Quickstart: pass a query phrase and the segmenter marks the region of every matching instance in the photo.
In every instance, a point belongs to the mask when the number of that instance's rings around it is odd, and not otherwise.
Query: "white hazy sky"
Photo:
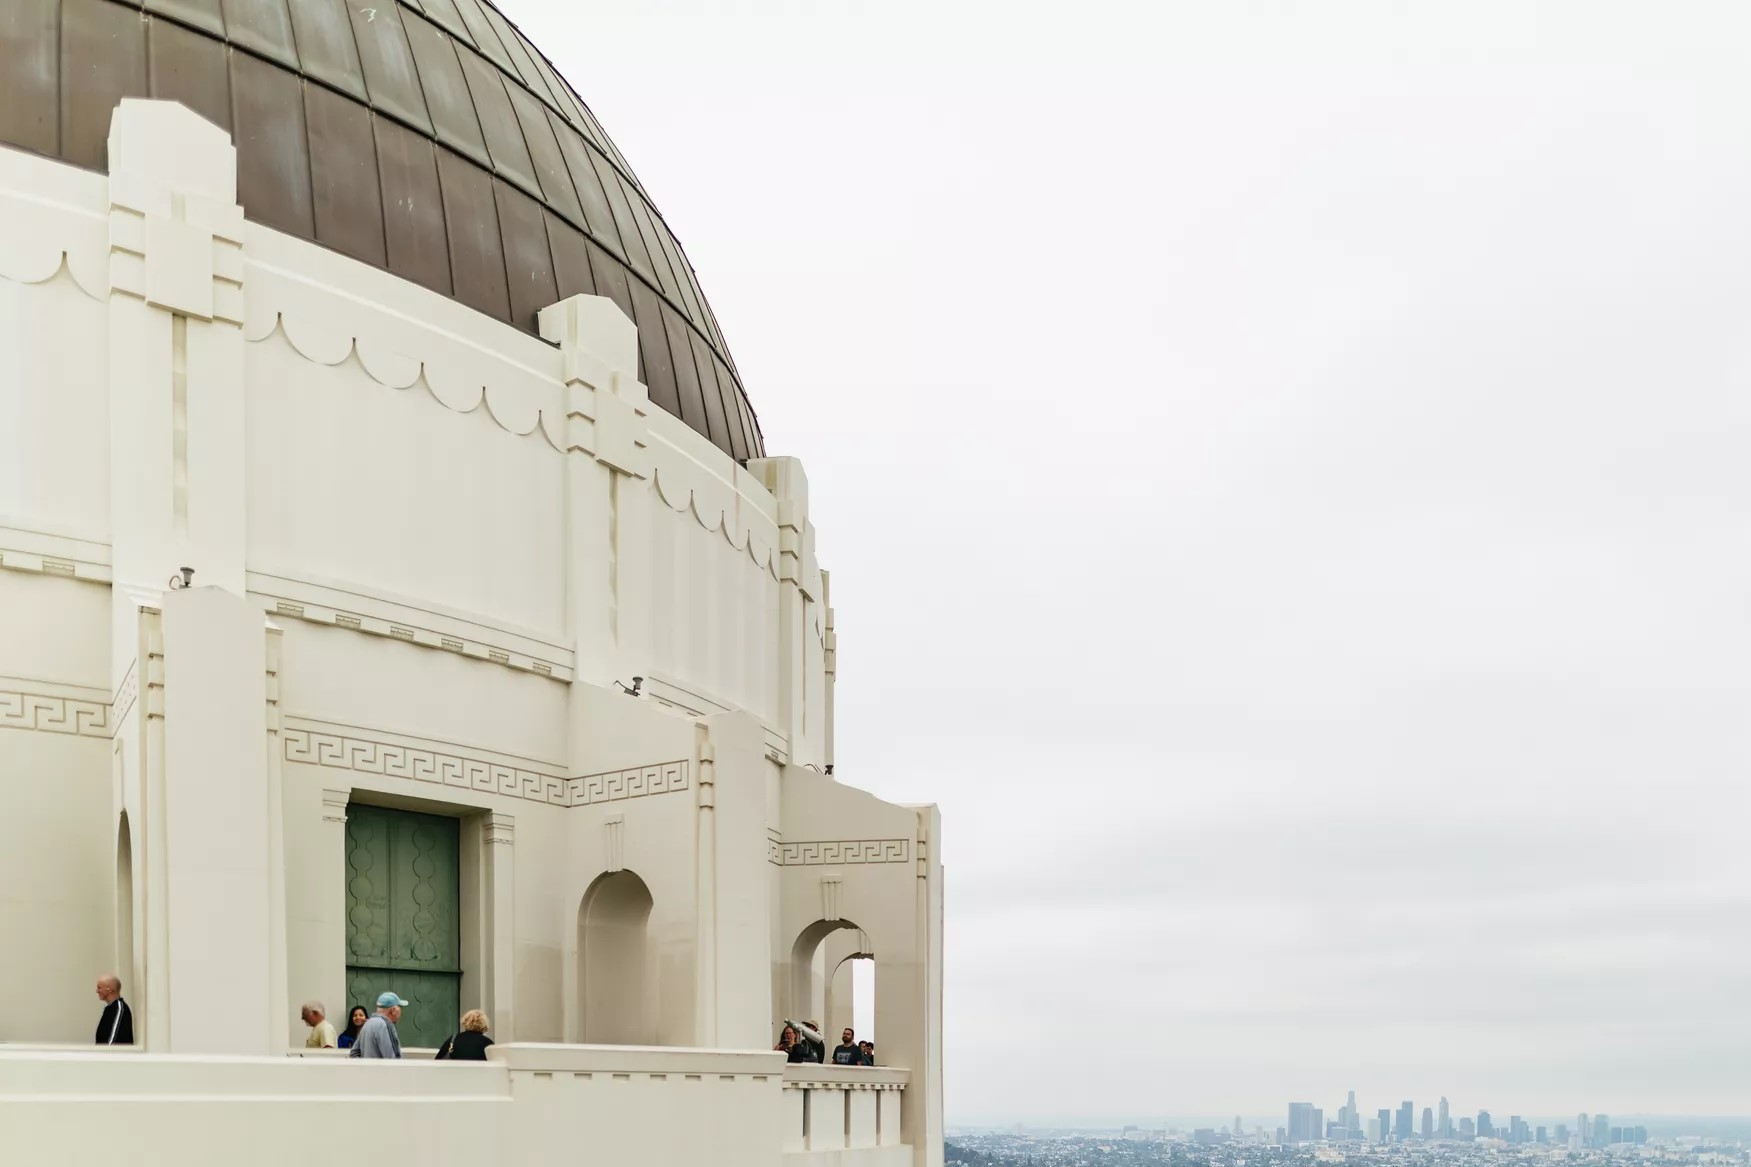
[[[948,881],[947,1103],[950,1122],[1276,1113],[1292,1097],[1335,1108],[1352,1086],[1367,1109],[1450,1096],[1457,1111],[1740,1113],[1751,1096],[1751,847],[1747,846],[1751,561],[1751,10],[1737,4],[1465,3],[750,3],[504,0],[595,108],[685,243],[738,358],[773,452],[802,456],[840,620],[839,772],[882,796],[942,804]]]

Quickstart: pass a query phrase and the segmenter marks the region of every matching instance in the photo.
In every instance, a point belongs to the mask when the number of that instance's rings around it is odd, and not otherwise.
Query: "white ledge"
[[[753,1075],[779,1077],[784,1069],[783,1055],[775,1051],[747,1050],[723,1050],[671,1047],[505,1043],[489,1048],[488,1060],[506,1065],[512,1072],[627,1073],[675,1075]]]
[[[784,1066],[784,1089],[881,1090],[904,1090],[910,1085],[910,1069],[894,1067],[859,1067],[804,1063],[795,1063]]]

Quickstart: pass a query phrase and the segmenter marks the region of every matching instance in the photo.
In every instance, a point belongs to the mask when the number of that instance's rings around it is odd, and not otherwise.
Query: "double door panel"
[[[391,990],[409,1002],[398,1028],[403,1047],[434,1047],[457,1028],[460,1010],[459,825],[456,819],[354,804],[347,811],[347,983],[350,1004],[360,1003],[373,1010],[379,993]]]

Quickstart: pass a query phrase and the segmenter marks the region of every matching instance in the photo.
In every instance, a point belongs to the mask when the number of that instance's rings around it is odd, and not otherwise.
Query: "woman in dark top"
[[[368,1019],[369,1014],[363,1005],[356,1005],[350,1010],[348,1026],[338,1037],[337,1044],[338,1049],[349,1049],[355,1042],[360,1030]]]
[[[809,1046],[800,1039],[795,1029],[787,1023],[782,1029],[780,1039],[774,1050],[785,1052],[789,1063],[813,1062],[815,1060]]]
[[[439,1049],[436,1055],[436,1060],[462,1060],[487,1061],[486,1051],[493,1043],[487,1032],[489,1025],[488,1019],[482,1011],[475,1009],[464,1014],[461,1019],[461,1030],[446,1041]]]

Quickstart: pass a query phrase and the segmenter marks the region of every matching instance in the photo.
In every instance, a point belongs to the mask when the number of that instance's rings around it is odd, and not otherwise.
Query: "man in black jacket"
[[[121,996],[121,982],[113,973],[97,979],[96,994],[105,1004],[96,1032],[96,1045],[132,1045],[134,1041],[130,1008]]]

